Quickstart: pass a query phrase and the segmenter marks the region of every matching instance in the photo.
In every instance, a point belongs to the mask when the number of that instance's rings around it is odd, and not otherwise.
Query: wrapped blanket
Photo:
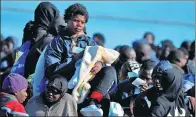
[[[89,84],[87,82],[93,79],[95,74],[92,74],[90,71],[93,67],[97,61],[99,61],[103,62],[107,64],[111,64],[118,58],[119,54],[117,51],[110,49],[105,48],[101,46],[87,46],[85,49],[83,57],[80,61],[80,62],[75,63],[77,64],[75,73],[71,80],[70,80],[68,84],[68,88],[72,88],[74,87],[72,94],[72,95],[76,100],[79,104],[80,103],[83,101],[84,97],[83,97],[84,95],[85,94],[81,94],[81,90],[86,90],[90,88]],[[71,83],[72,85],[72,86],[70,85]],[[82,97],[83,99],[81,99]]]

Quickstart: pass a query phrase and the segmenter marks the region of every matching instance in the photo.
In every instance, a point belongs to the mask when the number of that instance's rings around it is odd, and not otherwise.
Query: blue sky
[[[96,32],[100,32],[105,35],[106,41],[106,47],[113,48],[118,45],[131,45],[132,41],[142,38],[142,36],[146,31],[150,31],[154,33],[156,37],[155,43],[159,44],[161,40],[166,39],[171,39],[176,46],[180,46],[180,45],[184,40],[188,40],[192,41],[195,37],[195,28],[192,26],[175,25],[163,24],[148,23],[144,22],[128,21],[101,19],[90,18],[87,27],[87,32],[90,37]],[[115,1],[111,2],[107,1],[78,1],[80,3],[84,4],[87,8],[90,15],[103,15],[124,17],[128,17],[148,19],[163,20],[177,21],[184,22],[188,22],[195,23],[195,10],[194,1],[181,2],[173,1],[167,1],[153,2],[149,1],[147,2],[141,1],[135,2],[137,1]],[[21,45],[21,41],[23,34],[23,29],[25,25],[29,20],[33,20],[34,13],[20,12],[13,12],[1,10],[1,32],[4,37],[11,35],[17,37],[16,43],[17,43],[16,47]],[[3,1],[1,3],[2,7],[10,7],[19,8],[30,9],[34,10],[41,1],[33,1],[29,2],[25,1],[26,2],[19,1],[15,2],[13,1],[9,2]],[[61,15],[63,15],[65,9],[70,5],[77,2],[77,1],[66,1],[68,2],[60,1],[52,1],[53,4],[57,6],[60,11]]]

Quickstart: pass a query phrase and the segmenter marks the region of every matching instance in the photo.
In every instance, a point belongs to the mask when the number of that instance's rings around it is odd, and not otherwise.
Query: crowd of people
[[[88,12],[85,6],[79,3],[72,4],[65,10],[64,17],[60,16],[59,10],[51,2],[41,2],[34,11],[34,20],[27,22],[24,28],[23,33],[22,45],[18,48],[14,50],[14,42],[12,37],[4,38],[1,34],[0,49],[1,56],[0,61],[0,79],[1,83],[0,102],[0,116],[195,116],[195,72],[196,68],[195,53],[195,41],[184,41],[179,48],[174,45],[171,40],[163,40],[160,47],[154,44],[155,36],[152,32],[146,32],[140,40],[136,40],[130,45],[120,45],[112,49],[119,53],[119,57],[111,64],[107,64],[102,61],[97,61],[90,71],[95,75],[93,79],[89,81],[90,87],[87,94],[82,102],[78,103],[72,96],[73,89],[68,88],[69,82],[75,73],[78,62],[83,57],[86,46],[100,46],[106,48],[104,45],[105,41],[105,36],[101,33],[95,33],[92,38],[89,37],[85,26],[88,22],[89,18]],[[84,88],[81,92],[86,92]]]

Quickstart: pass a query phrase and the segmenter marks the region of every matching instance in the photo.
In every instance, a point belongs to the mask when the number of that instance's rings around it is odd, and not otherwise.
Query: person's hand
[[[195,97],[189,97],[189,99],[191,103],[194,113],[195,111]]]
[[[77,40],[78,37],[85,35],[84,31],[82,31],[76,34],[72,35],[72,39]]]
[[[148,85],[146,83],[141,85],[140,86],[140,90],[142,91],[146,91],[148,89]]]
[[[130,106],[130,111],[132,115],[134,114],[133,109],[134,107],[134,103],[131,103]]]
[[[101,61],[97,61],[94,66],[91,70],[90,72],[94,74],[96,74],[100,71],[103,66],[102,67],[102,62]]]

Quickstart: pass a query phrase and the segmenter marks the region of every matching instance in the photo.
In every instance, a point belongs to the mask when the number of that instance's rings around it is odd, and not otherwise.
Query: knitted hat
[[[28,83],[26,79],[22,76],[18,74],[14,73],[10,73],[4,80],[3,82],[2,89],[8,91],[9,93],[13,93],[19,91],[28,87]]]

